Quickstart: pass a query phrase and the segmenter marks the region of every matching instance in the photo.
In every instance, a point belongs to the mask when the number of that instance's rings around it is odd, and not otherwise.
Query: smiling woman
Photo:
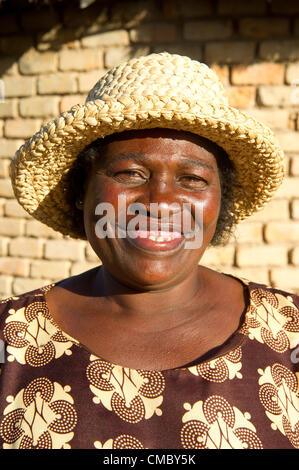
[[[221,191],[221,204],[215,232],[211,241],[210,245],[214,246],[226,243],[231,235],[235,224],[235,214],[233,210],[234,194],[232,187],[237,185],[241,191],[243,187],[236,181],[236,172],[233,164],[224,150],[216,144],[202,137],[193,134],[189,132],[179,131],[172,131],[173,139],[182,140],[184,136],[196,145],[201,144],[203,149],[210,150],[216,159],[219,176]],[[67,188],[67,195],[70,205],[74,205],[74,200],[77,201],[77,206],[78,211],[74,214],[76,221],[76,226],[82,228],[82,238],[85,238],[85,233],[81,208],[84,196],[84,186],[90,173],[91,167],[98,161],[104,165],[105,151],[108,144],[116,140],[121,141],[124,136],[136,135],[136,131],[128,131],[124,134],[122,133],[114,134],[103,139],[98,139],[86,147],[79,155],[69,174],[69,184]],[[197,175],[193,168],[204,164],[199,160],[192,160],[189,155],[183,162],[188,166],[184,169],[190,173],[182,176],[191,184],[199,186],[199,181],[203,181],[202,177]],[[117,156],[117,162],[125,164],[133,161],[142,163],[143,154],[124,153]],[[142,178],[142,173],[135,172],[135,178]],[[132,178],[132,170],[125,169],[127,179],[129,171]],[[140,131],[137,135],[146,135],[144,131]]]
[[[76,106],[43,128],[18,151],[11,165],[12,182],[17,199],[30,214],[63,234],[87,240],[103,265],[94,269],[0,303],[0,332],[6,343],[7,361],[2,365],[0,409],[0,443],[5,448],[258,448],[299,448],[299,393],[294,349],[299,341],[299,296],[209,269],[200,263],[208,246],[225,243],[237,223],[263,207],[279,186],[283,177],[283,154],[273,133],[262,124],[229,106],[221,83],[207,66],[185,57],[163,53],[132,60],[108,72],[91,91],[84,106]]]

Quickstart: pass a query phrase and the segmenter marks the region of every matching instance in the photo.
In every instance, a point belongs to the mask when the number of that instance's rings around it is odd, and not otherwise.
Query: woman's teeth
[[[147,231],[140,230],[135,232],[137,237],[146,238],[147,238],[153,241],[162,242],[169,241],[173,240],[177,238],[181,238],[181,233],[177,232],[161,231],[157,232]]]

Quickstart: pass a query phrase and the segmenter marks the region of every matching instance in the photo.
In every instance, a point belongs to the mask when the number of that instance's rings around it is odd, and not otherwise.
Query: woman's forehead
[[[163,152],[164,147],[168,151],[176,153],[179,149],[187,154],[190,150],[196,153],[211,154],[216,157],[221,149],[216,144],[201,136],[182,130],[166,129],[157,128],[150,129],[127,131],[109,136],[97,142],[104,151],[107,157],[119,152],[132,149],[142,154],[144,150],[145,152],[154,154],[157,149]]]
[[[102,143],[105,145],[114,142],[121,142],[133,140],[143,140],[148,138],[153,139],[168,139],[176,141],[188,141],[201,146],[204,144],[215,148],[219,147],[216,144],[205,138],[196,134],[183,130],[172,129],[162,128],[155,128],[151,129],[146,129],[132,130],[124,131],[120,133],[115,133],[102,139]]]

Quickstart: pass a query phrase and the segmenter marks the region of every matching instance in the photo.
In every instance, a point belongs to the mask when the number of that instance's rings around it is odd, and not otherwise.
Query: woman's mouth
[[[178,249],[184,244],[185,238],[180,232],[174,231],[156,230],[152,231],[142,230],[132,230],[127,232],[127,240],[134,246],[143,250],[148,251],[156,252],[163,251],[169,251],[173,250]]]

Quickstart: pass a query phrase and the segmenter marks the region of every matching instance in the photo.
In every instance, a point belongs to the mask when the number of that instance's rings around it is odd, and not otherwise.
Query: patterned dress
[[[97,356],[57,326],[48,309],[45,295],[56,283],[0,302],[1,373],[0,378],[0,448],[8,448],[138,449],[275,449],[299,448],[299,296],[245,280],[239,279],[243,284],[247,304],[241,318],[240,328],[223,344],[185,366],[161,371],[133,369],[116,365]]]

